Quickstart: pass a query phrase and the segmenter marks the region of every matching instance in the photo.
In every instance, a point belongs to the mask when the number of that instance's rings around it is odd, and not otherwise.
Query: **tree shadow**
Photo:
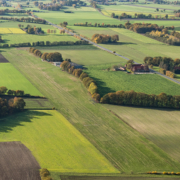
[[[20,112],[13,115],[8,116],[0,119],[0,132],[4,132],[6,133],[12,131],[14,127],[19,126],[25,126],[21,124],[24,122],[30,122],[28,123],[32,122],[33,118],[36,117],[34,118],[38,119],[42,116],[52,116],[51,114],[44,112],[40,111],[36,111],[30,110],[32,111],[25,110],[24,112]]]
[[[99,93],[101,97],[108,93],[112,92],[116,92],[116,91],[106,86],[105,82],[104,82],[101,80],[97,78],[93,77],[91,78],[94,79],[96,84],[98,87],[98,93]],[[91,77],[90,75],[89,77]]]
[[[118,42],[114,43],[110,43],[107,45],[125,45],[132,44],[136,44],[138,43],[126,42]]]
[[[6,39],[3,39],[3,43],[6,43],[11,40]]]

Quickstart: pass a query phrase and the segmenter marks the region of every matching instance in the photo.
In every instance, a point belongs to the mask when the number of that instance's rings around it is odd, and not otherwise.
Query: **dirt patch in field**
[[[3,180],[41,180],[39,173],[40,166],[28,148],[19,142],[1,142],[0,145],[0,179]]]
[[[0,56],[0,63],[9,63],[9,62],[1,53]]]
[[[126,177],[110,176],[60,176],[61,180],[169,180],[170,178],[154,177]],[[171,178],[171,180],[177,180],[177,178]]]

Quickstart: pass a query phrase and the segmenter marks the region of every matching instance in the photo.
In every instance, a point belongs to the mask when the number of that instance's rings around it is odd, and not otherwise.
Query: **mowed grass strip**
[[[32,83],[25,78],[12,64],[8,63],[0,63],[0,86],[4,86],[8,88],[8,89],[15,90],[25,90],[23,91],[27,94],[43,96],[32,84]],[[17,55],[18,57],[20,56],[18,55]]]
[[[85,137],[114,165],[117,169],[126,173],[135,172],[133,173],[152,171],[156,170],[159,171],[166,169],[177,172],[180,168],[180,164],[174,160],[158,147],[136,131],[131,128],[111,113],[106,110],[101,104],[95,103],[89,95],[87,90],[79,79],[67,73],[62,71],[57,67],[45,62],[42,62],[40,58],[35,57],[26,51],[14,49],[12,48],[11,50],[7,49],[6,52],[2,52],[3,55],[29,79],[35,84],[38,88],[53,104],[64,117]],[[21,59],[16,55],[21,53]]]
[[[108,105],[103,105],[107,108],[111,110],[117,114],[119,116],[126,122],[135,129],[148,139],[150,140],[158,146],[176,160],[180,161],[180,150],[179,152],[180,146],[180,130],[179,132],[180,126],[180,111],[176,110],[156,109],[141,108],[133,107],[118,106]]]
[[[0,129],[0,141],[20,141],[29,148],[39,163],[42,168],[48,168],[48,170],[64,172],[89,173],[119,173],[119,171],[113,167],[107,159],[85,138],[57,111],[29,111],[6,118],[6,122],[2,123]]]

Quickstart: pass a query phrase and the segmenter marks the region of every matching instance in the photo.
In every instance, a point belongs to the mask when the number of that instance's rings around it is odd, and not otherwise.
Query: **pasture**
[[[119,173],[119,171],[111,165],[111,163],[98,151],[87,139],[82,136],[80,132],[75,129],[61,114],[54,110],[55,111],[28,111],[8,117],[5,122],[1,123],[0,130],[0,142],[9,141],[19,141],[25,145],[32,153],[38,162],[41,168],[47,168],[52,171],[66,172],[87,173]]]
[[[157,109],[130,107],[120,106],[108,105],[104,105],[105,107],[109,109],[115,113],[133,128],[143,135],[145,137],[154,143],[158,146],[175,160],[180,162],[180,154],[179,150],[180,146],[179,142],[180,140],[180,134],[179,130],[180,126],[180,121],[179,117],[180,115],[180,111],[176,110],[164,109]]]
[[[24,90],[25,94],[27,94],[43,96],[30,81],[21,74],[12,64],[8,63],[0,63],[0,86],[4,86],[8,88],[8,89],[17,90]],[[19,55],[16,56],[19,57]]]
[[[104,66],[102,65],[98,65],[100,66],[89,66],[87,70],[86,71],[89,75],[91,77],[96,81],[98,87],[98,91],[101,95],[102,96],[107,93],[112,92],[120,91],[121,90],[128,91],[133,90],[137,92],[141,92],[149,94],[155,94],[157,95],[163,92],[170,95],[180,95],[180,87],[179,85],[164,78],[158,75],[154,74],[135,74],[137,75],[129,74],[125,73],[127,72],[119,71],[107,71],[108,65]],[[108,66],[111,67],[113,66]]]
[[[14,49],[12,48],[11,50],[7,49],[3,54],[13,65],[19,69],[24,76],[31,80],[32,83],[45,95],[61,114],[67,118],[70,123],[90,142],[96,147],[98,151],[110,161],[120,172],[129,174],[132,173],[136,174],[140,172],[155,171],[153,170],[162,171],[166,170],[178,172],[180,164],[172,158],[150,141],[145,138],[140,134],[104,108],[101,104],[95,103],[89,95],[87,90],[79,79],[67,73],[62,71],[57,67],[45,62],[42,62],[39,58],[32,56],[26,51]],[[41,166],[48,163],[57,163],[56,158],[53,162],[49,160],[46,153],[50,148],[41,148],[37,145],[33,154],[37,159]],[[49,125],[46,127],[46,119],[39,123],[38,130],[42,126],[42,130],[49,134],[49,132],[55,132],[54,128],[56,128],[58,121],[47,117]],[[30,133],[33,136],[35,130],[38,135],[39,140],[36,141],[40,144],[43,143],[40,135],[42,132],[31,127],[27,129],[34,131]],[[41,160],[38,155],[34,154],[39,151],[44,155],[45,159]],[[72,160],[66,160],[66,164],[72,163]],[[57,144],[56,142],[52,145],[52,149]],[[21,59],[16,55],[21,53]],[[52,140],[45,144],[51,144]],[[37,118],[34,122],[39,122]],[[23,128],[24,126],[18,126],[19,128]],[[19,133],[14,131],[14,135]],[[50,135],[45,137],[50,139]],[[3,139],[7,142],[7,137]],[[61,166],[61,161],[57,161]],[[26,145],[28,148],[28,142]],[[32,141],[34,141],[33,137]]]

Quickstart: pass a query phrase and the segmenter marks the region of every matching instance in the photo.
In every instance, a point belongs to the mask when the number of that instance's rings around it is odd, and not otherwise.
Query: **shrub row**
[[[132,90],[130,91],[118,91],[114,93],[110,93],[106,94],[101,98],[100,102],[102,103],[120,105],[136,106],[147,107],[160,107],[160,108],[164,107],[169,108],[173,108],[180,109],[180,96],[178,96],[166,95],[165,93],[161,93],[158,95],[150,94],[152,95],[144,94],[146,93],[135,92]]]
[[[43,168],[40,172],[41,180],[52,180],[52,178],[50,176],[50,172],[45,168]]]
[[[92,27],[106,27],[119,28],[124,28],[126,27],[122,24],[117,25],[113,24],[115,25],[107,24],[103,24],[105,23],[99,24],[101,23],[95,23],[94,25],[90,23],[88,25],[88,22],[84,23],[75,23],[74,26],[79,26]]]
[[[44,42],[45,41],[39,41],[31,43],[28,42],[26,43],[10,44],[11,45],[7,44],[2,44],[1,43],[0,48],[4,48],[17,47],[27,47],[42,46],[59,46],[63,45],[61,46],[68,45],[87,45],[88,43],[88,41],[80,40],[82,41],[75,41],[77,42],[69,41],[61,41],[57,42],[59,41],[52,42],[48,41]]]
[[[166,175],[180,175],[180,172],[174,173],[176,172],[167,172],[165,171],[161,173],[162,172],[158,173],[157,171],[150,171],[146,173],[149,174],[158,174],[163,175],[161,174]]]
[[[100,95],[98,93],[98,88],[94,80],[88,76],[89,75],[81,70],[83,69],[75,69],[73,65],[72,67],[71,64],[67,61],[63,61],[65,62],[62,62],[60,66],[62,70],[66,71],[71,74],[77,77],[82,81],[84,85],[88,90],[92,96],[93,98],[94,99],[99,102],[100,98]]]
[[[30,49],[29,47],[29,52],[32,53],[37,56],[44,60],[48,60],[46,61],[50,62],[48,61],[53,62],[62,62],[63,61],[62,56],[59,52],[49,53],[45,53],[47,52],[43,53],[39,50],[31,47]]]

